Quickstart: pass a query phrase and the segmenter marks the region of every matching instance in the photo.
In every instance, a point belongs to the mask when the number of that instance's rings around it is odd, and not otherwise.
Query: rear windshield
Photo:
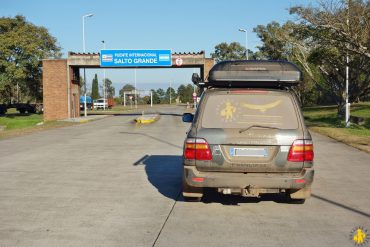
[[[210,95],[205,103],[205,107],[202,118],[202,122],[201,124],[203,128],[246,128],[253,125],[258,125],[266,127],[271,127],[283,129],[298,129],[298,123],[295,109],[291,98],[286,95],[266,94],[249,94],[236,94]]]

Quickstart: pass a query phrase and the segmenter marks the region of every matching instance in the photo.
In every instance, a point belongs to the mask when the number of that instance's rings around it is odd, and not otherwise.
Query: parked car
[[[36,113],[37,111],[37,109],[36,104],[22,103],[18,103],[14,104],[14,106],[18,112],[19,111],[21,114],[28,113]]]
[[[184,143],[183,160],[184,167],[183,178],[183,197],[188,200],[200,200],[204,192],[203,188],[213,188],[224,194],[236,194],[248,197],[258,197],[263,194],[272,193],[282,193],[286,195],[288,200],[303,203],[311,194],[311,187],[314,175],[313,161],[314,155],[312,138],[305,125],[299,102],[291,87],[297,85],[301,80],[301,73],[295,65],[287,62],[253,61],[229,61],[216,64],[209,73],[209,82],[205,83],[200,81],[198,75],[193,75],[193,80],[197,85],[207,89],[203,93],[195,115],[188,113],[183,114],[183,121],[192,123]]]
[[[6,113],[7,111],[7,105],[5,104],[0,104],[0,115],[2,115]]]

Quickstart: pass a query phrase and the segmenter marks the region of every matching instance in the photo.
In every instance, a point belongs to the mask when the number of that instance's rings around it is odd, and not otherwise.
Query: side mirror
[[[196,85],[197,85],[202,82],[201,78],[200,77],[197,73],[193,73],[192,76],[192,82]]]
[[[191,123],[193,121],[194,117],[194,115],[190,113],[184,113],[182,117],[182,121],[184,122],[188,122]]]

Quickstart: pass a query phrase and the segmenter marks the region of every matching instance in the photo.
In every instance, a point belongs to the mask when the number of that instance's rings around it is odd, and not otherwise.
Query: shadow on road
[[[149,182],[163,195],[174,200],[179,199],[179,195],[181,191],[182,165],[182,157],[174,155],[145,155],[139,160],[133,164],[134,166],[141,165],[145,165],[145,169]]]
[[[182,186],[182,156],[170,155],[145,155],[133,164],[135,166],[144,165],[148,180],[160,193],[168,198],[179,201],[184,201],[183,197],[181,196]],[[231,195],[224,195],[219,193],[213,189],[205,189],[205,192],[201,202],[208,204],[211,203],[219,203],[225,205],[238,205],[242,203],[258,203],[262,201],[273,201],[279,203],[287,203],[285,195],[271,194],[264,195],[260,198],[246,198],[241,196]]]
[[[370,214],[359,210],[345,205],[338,202],[336,202],[326,198],[313,194],[312,193],[312,197],[320,200],[325,202],[342,208],[353,212],[366,217],[369,218],[370,218]]]

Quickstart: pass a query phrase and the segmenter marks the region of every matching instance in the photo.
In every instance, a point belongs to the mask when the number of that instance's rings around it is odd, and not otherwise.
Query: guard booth
[[[80,69],[87,68],[118,68],[116,67],[101,67],[100,53],[82,53],[68,52],[68,59],[46,59],[42,61],[43,71],[43,93],[44,115],[44,120],[58,120],[79,117],[80,113],[79,101],[80,95]],[[155,66],[155,67],[147,66],[144,68],[199,68],[200,70],[201,77],[204,81],[208,81],[206,77],[214,64],[214,59],[205,57],[205,51],[200,52],[186,53],[172,53],[171,56],[172,65],[168,67]],[[124,67],[130,69],[143,67],[134,67]]]

